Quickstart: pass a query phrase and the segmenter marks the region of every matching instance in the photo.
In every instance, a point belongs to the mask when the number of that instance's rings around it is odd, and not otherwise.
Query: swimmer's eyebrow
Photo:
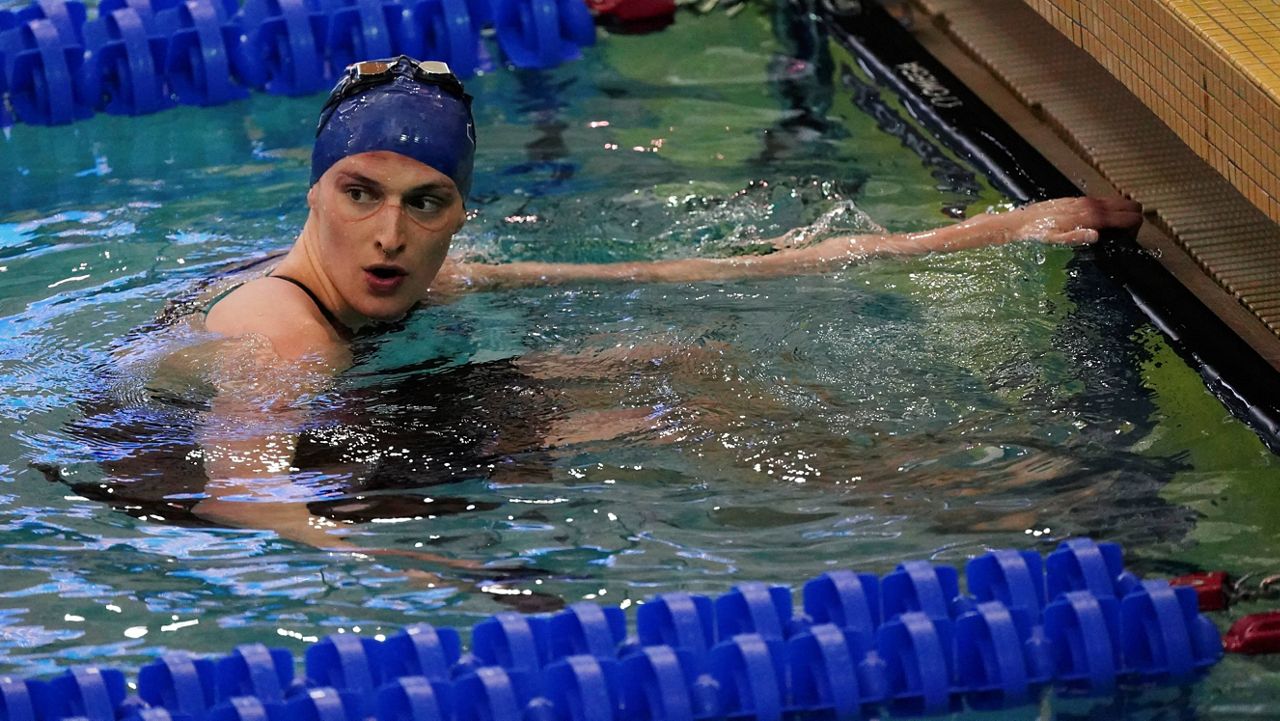
[[[346,170],[339,171],[340,177],[352,182],[369,187],[376,190],[383,190],[382,183],[357,172]],[[409,189],[405,194],[406,196],[423,194],[435,191],[446,191],[451,189],[449,184],[444,182],[429,182]]]
[[[351,171],[343,170],[339,172],[340,178],[374,188],[382,188],[381,183],[362,174]]]

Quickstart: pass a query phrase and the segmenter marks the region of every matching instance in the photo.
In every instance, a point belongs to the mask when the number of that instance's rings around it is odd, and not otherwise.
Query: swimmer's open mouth
[[[397,266],[385,265],[366,266],[365,271],[380,279],[387,280],[408,274],[406,270]]]

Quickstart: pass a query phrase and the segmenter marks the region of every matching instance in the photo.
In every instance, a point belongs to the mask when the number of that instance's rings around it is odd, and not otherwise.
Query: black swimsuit
[[[292,277],[273,273],[269,273],[267,277],[275,278],[289,282],[301,289],[311,300],[324,318],[342,338],[349,339],[354,336],[354,331],[336,317],[336,315],[323,304],[315,293],[304,283]]]
[[[301,281],[293,277],[269,271],[265,277],[276,278],[290,283],[302,290],[314,304],[323,317],[338,334],[342,338],[349,340],[355,336],[354,331],[344,323],[323,303],[312,289]],[[246,280],[226,288],[204,303],[201,311],[206,317],[216,304],[246,283]],[[174,312],[168,309],[161,315],[177,317],[183,314],[181,308]]]
[[[544,448],[547,419],[561,414],[553,394],[509,359],[456,365],[454,358],[428,357],[403,366],[382,369],[372,374],[350,374],[330,401],[317,406],[299,436],[294,456],[297,483],[327,486],[309,506],[314,514],[348,520],[421,515],[421,489],[473,477],[536,479],[546,476],[551,464]],[[198,393],[189,398],[154,392],[138,397],[120,398],[108,383],[78,404],[82,414],[64,427],[83,454],[59,460],[63,463],[97,462],[103,476],[90,482],[74,482],[49,465],[50,479],[68,483],[80,494],[136,515],[183,523],[207,523],[189,511],[204,496],[207,480],[197,431],[209,409],[208,398]],[[204,312],[244,283],[237,283],[204,302],[198,290],[169,304],[155,321],[138,329],[137,334],[165,329],[185,315]],[[350,339],[352,333],[319,299],[313,291],[295,278],[268,274],[299,286],[334,329]],[[454,505],[434,492],[433,514],[447,513]],[[459,510],[486,503],[475,499],[454,499]],[[257,261],[235,270],[244,272],[264,262]]]

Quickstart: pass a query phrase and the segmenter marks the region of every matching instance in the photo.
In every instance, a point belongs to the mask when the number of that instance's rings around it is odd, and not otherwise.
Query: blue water
[[[309,426],[316,452],[296,480],[300,494],[346,508],[351,541],[367,548],[427,551],[489,569],[464,572],[443,563],[325,553],[261,531],[192,526],[164,508],[165,483],[200,483],[158,449],[179,443],[202,418],[200,387],[155,379],[157,358],[194,338],[177,334],[129,335],[206,277],[289,244],[304,220],[309,140],[320,98],[255,97],[237,104],[133,118],[98,117],[64,128],[15,127],[0,156],[0,673],[36,675],[86,661],[134,668],[169,647],[219,654],[238,642],[265,641],[294,649],[332,632],[387,633],[415,620],[462,627],[509,605],[544,608],[584,599],[625,605],[675,588],[718,594],[744,578],[796,585],[832,567],[884,573],[906,557],[958,564],[990,547],[1047,548],[1081,533],[1125,544],[1130,565],[1147,577],[1201,567],[1274,572],[1277,459],[1223,408],[1082,251],[1028,244],[911,259],[875,259],[823,276],[694,284],[602,285],[483,294],[413,314],[398,330],[360,344],[361,363],[314,405]],[[832,76],[788,59],[767,15],[751,9],[736,16],[686,14],[659,35],[607,37],[580,61],[546,73],[499,70],[472,81],[481,142],[469,219],[454,252],[481,260],[611,261],[764,252],[767,239],[801,226],[823,233],[921,230],[1007,202],[974,171],[940,150],[927,163],[852,102],[853,88],[869,80],[834,46]],[[1191,690],[1126,696],[1113,703],[1058,702],[1041,715],[1166,716],[1188,703],[1190,717],[1261,714],[1276,693],[1269,662],[1232,659]],[[141,502],[112,500],[133,490],[107,460],[127,455],[172,473]],[[449,460],[474,451],[477,419],[517,441],[500,463]],[[559,431],[609,426],[613,437],[547,445]],[[537,383],[502,369],[530,357],[542,364]],[[915,134],[909,118],[887,94],[880,99]],[[358,513],[371,497],[385,505]]]

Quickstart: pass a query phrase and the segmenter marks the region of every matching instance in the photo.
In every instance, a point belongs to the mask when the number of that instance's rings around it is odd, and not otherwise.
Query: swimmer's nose
[[[393,257],[403,251],[407,241],[409,220],[399,203],[385,203],[376,213],[374,219],[377,224],[375,236],[375,241],[381,251],[388,257]]]

